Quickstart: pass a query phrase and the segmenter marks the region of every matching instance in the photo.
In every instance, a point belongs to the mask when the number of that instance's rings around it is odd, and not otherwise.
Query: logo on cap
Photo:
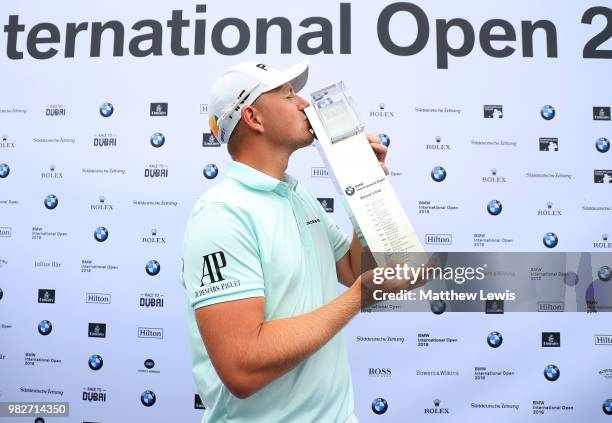
[[[218,122],[218,117],[215,115],[214,115],[209,118],[209,124],[212,133],[215,138],[218,139],[218,134],[219,130],[217,120]]]

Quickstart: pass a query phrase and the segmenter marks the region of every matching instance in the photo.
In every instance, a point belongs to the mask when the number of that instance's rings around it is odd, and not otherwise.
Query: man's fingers
[[[380,143],[379,137],[375,135],[370,133],[366,133],[366,136],[369,142],[372,143]]]
[[[386,175],[389,175],[389,170],[387,166],[384,162],[381,161],[379,162],[382,168]]]
[[[377,143],[371,142],[370,145],[376,156],[379,161],[384,161],[386,157],[387,153],[387,147],[379,143]]]
[[[375,135],[370,133],[366,133],[366,136],[377,158],[380,162],[384,162],[387,154],[387,147],[380,143],[380,139]]]

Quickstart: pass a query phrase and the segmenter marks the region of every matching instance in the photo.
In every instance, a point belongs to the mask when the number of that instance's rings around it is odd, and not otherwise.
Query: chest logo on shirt
[[[307,221],[306,224],[306,225],[310,225],[316,223],[320,223],[320,219],[316,218],[317,219],[312,219]]]
[[[209,284],[220,282],[224,280],[223,275],[222,277],[221,269],[225,267],[227,263],[223,252],[219,251],[214,253],[203,256],[203,267],[202,272],[201,287],[205,285],[205,278],[209,279],[208,285]]]

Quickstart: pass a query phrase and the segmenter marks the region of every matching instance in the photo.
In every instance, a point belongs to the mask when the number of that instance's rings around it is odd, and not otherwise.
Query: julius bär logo
[[[201,286],[204,286],[206,276],[211,281],[208,283],[216,283],[224,280],[224,279],[221,273],[221,268],[225,267],[227,263],[223,252],[219,251],[214,253],[203,256],[203,273],[201,281]]]

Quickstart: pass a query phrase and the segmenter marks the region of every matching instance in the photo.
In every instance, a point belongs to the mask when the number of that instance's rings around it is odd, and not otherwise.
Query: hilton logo
[[[425,244],[430,245],[452,245],[452,235],[450,234],[426,234],[425,237]]]
[[[220,144],[218,140],[210,133],[203,133],[202,147],[220,147]]]
[[[45,116],[51,117],[55,117],[66,116],[66,107],[65,105],[57,104],[52,104],[45,107]]]
[[[96,147],[116,147],[117,143],[117,136],[114,134],[108,134],[102,133],[94,136],[93,141],[93,146]]]
[[[599,183],[612,184],[612,170],[594,170],[594,183]]]
[[[484,118],[496,119],[500,119],[503,118],[503,106],[501,105],[484,105],[483,108],[483,114]]]
[[[608,346],[612,346],[612,335],[594,335],[594,344],[597,345]]]
[[[451,148],[450,144],[446,144],[442,143],[442,137],[440,136],[435,136],[435,143],[429,144],[427,144],[425,149],[428,150],[450,150]]]
[[[441,401],[438,399],[433,400],[434,408],[425,408],[424,410],[424,414],[449,414],[449,409],[447,408],[441,408],[440,405]]]
[[[163,328],[153,328],[139,327],[138,330],[138,338],[164,339],[163,338]]]
[[[562,302],[538,302],[538,312],[563,312],[564,310],[564,303]]]
[[[55,290],[53,289],[39,289],[38,292],[38,303],[46,303],[51,304],[55,303]]]
[[[203,410],[206,409],[203,403],[199,394],[195,394],[194,401],[194,409],[199,409]]]
[[[394,117],[394,112],[392,111],[386,111],[386,105],[383,103],[379,103],[377,111],[370,111],[369,117],[375,117],[390,118]]]
[[[504,183],[508,182],[506,177],[498,176],[498,172],[497,169],[493,168],[489,171],[491,172],[491,176],[486,177],[482,177],[482,182],[487,183]]]
[[[329,178],[329,173],[327,169],[323,167],[312,167],[311,170],[311,177]]]
[[[317,198],[324,210],[328,213],[333,213],[334,211],[334,199],[332,198]]]
[[[144,174],[145,178],[167,178],[169,170],[167,165],[161,164],[149,164],[144,170]]]
[[[86,293],[86,303],[97,304],[110,304],[111,302],[111,294],[99,293]]]
[[[52,164],[52,165],[49,166],[49,172],[41,172],[41,178],[46,179],[59,179],[63,178],[63,176],[61,172],[56,172],[56,166]]]
[[[106,336],[106,324],[104,323],[89,323],[88,326],[88,337],[99,338],[105,338]]]
[[[142,243],[155,244],[164,244],[167,242],[166,241],[165,237],[159,237],[158,234],[158,229],[154,228],[150,230],[151,236],[148,236],[142,237]]]
[[[168,114],[168,103],[150,103],[150,116],[167,116]]]
[[[0,237],[4,237],[8,238],[12,237],[12,228],[10,227],[0,227]]]
[[[598,106],[597,107],[593,107],[593,120],[600,121],[610,121],[611,119],[610,107],[606,107]]]
[[[553,202],[549,201],[546,204],[546,209],[541,209],[537,211],[537,215],[540,216],[561,216],[562,214],[561,210],[553,209]]]
[[[558,138],[539,138],[539,151],[558,151]]]
[[[594,242],[593,244],[593,248],[600,249],[607,249],[612,248],[612,242],[608,242],[609,236],[607,233],[603,233],[605,234],[602,234],[602,241],[604,242]]]
[[[114,209],[114,206],[111,204],[109,204],[104,196],[100,196],[97,204],[91,204],[90,206],[90,210],[105,211],[110,211]]]

